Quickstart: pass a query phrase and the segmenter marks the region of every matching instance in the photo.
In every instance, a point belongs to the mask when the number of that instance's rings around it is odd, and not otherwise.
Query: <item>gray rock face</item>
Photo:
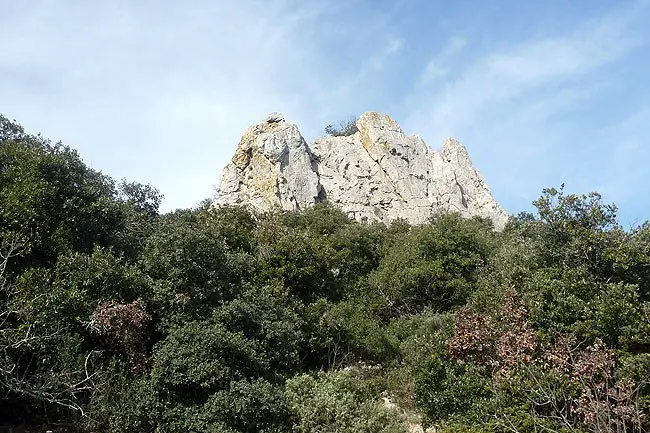
[[[397,123],[388,116],[374,112],[366,112],[357,121],[358,132],[351,136],[317,138],[309,147],[295,125],[288,123],[280,114],[273,114],[259,124],[249,128],[240,142],[231,163],[224,168],[215,204],[247,204],[258,210],[267,210],[276,207],[288,210],[300,210],[321,201],[327,200],[357,220],[379,220],[387,223],[399,217],[420,225],[437,212],[459,212],[463,217],[480,216],[490,218],[498,230],[502,229],[509,217],[494,199],[479,172],[474,169],[464,146],[454,139],[447,139],[440,152],[432,151],[420,137],[405,135]]]
[[[312,154],[296,126],[287,122],[281,114],[273,113],[260,124],[250,127],[243,136],[231,161],[224,170],[219,188],[218,204],[247,204],[258,210],[265,210],[278,206],[283,209],[292,210],[300,210],[315,203],[318,195],[318,176],[312,165]]]

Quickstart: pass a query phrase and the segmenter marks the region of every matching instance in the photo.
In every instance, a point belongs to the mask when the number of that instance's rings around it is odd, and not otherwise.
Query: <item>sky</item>
[[[182,2],[136,1],[87,2],[80,0],[0,0],[0,113],[21,123],[26,129],[76,148],[86,163],[112,177],[153,184],[165,195],[162,210],[190,207],[214,195],[223,167],[228,163],[243,132],[272,112],[280,112],[297,125],[308,141],[322,134],[325,125],[369,110],[390,114],[407,133],[421,135],[432,149],[438,149],[448,135],[461,140],[496,198],[510,214],[532,209],[531,203],[545,188],[565,184],[567,193],[601,192],[605,201],[617,203],[621,223],[630,227],[650,219],[650,169],[650,0],[447,1],[433,0],[190,0]]]

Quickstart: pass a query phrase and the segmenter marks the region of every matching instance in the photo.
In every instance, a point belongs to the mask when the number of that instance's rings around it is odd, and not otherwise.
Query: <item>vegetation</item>
[[[340,136],[349,136],[354,134],[359,131],[358,127],[356,125],[357,116],[351,116],[346,119],[342,121],[335,125],[334,124],[330,124],[325,127],[325,133],[329,135],[337,137]]]
[[[398,221],[388,226],[355,222],[331,206],[319,205],[300,213],[252,213],[245,208],[204,206],[160,215],[160,192],[149,186],[116,181],[87,167],[72,149],[24,132],[18,124],[0,116],[0,425],[25,425],[29,431],[112,432],[405,432],[409,423],[420,422],[444,432],[642,432],[650,428],[650,223],[625,231],[616,221],[616,207],[603,203],[599,194],[575,195],[550,188],[535,203],[538,212],[513,217],[503,232],[494,232],[489,221],[442,214],[421,227]]]

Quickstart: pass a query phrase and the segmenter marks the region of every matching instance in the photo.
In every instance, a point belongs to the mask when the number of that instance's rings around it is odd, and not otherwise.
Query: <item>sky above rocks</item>
[[[324,125],[366,111],[381,111],[396,119],[406,132],[421,135],[434,150],[450,135],[462,141],[499,202],[511,213],[528,210],[543,188],[564,183],[568,192],[600,191],[606,201],[618,204],[622,223],[628,227],[650,219],[650,203],[646,190],[650,180],[650,1],[548,0],[541,2],[515,0],[467,1],[393,0],[310,1],[306,0],[256,0],[161,2],[152,0],[96,2],[42,0],[26,1],[0,0],[0,112],[20,122],[26,129],[75,147],[90,166],[114,177],[153,184],[165,194],[164,210],[192,206],[213,195],[223,166],[229,161],[244,130],[273,112],[281,112],[298,125],[308,141],[323,133]]]

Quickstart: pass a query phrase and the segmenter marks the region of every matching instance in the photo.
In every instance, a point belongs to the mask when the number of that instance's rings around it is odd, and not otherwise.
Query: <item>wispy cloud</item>
[[[153,183],[166,193],[166,207],[187,206],[211,195],[212,189],[240,136],[249,124],[273,111],[282,110],[295,117],[308,116],[306,101],[314,94],[324,93],[321,83],[313,80],[323,62],[312,34],[325,9],[316,2],[263,1],[246,0],[235,3],[221,2],[203,2],[200,8],[188,8],[176,2],[162,9],[154,2],[117,2],[111,5],[79,4],[62,8],[59,2],[44,1],[27,4],[11,2],[0,17],[0,38],[4,53],[0,58],[0,109],[17,118],[33,131],[41,131],[78,148],[87,161],[117,177],[127,177]]]
[[[454,70],[438,69],[439,57],[445,57],[450,50],[445,49],[424,68],[420,82],[429,85],[419,87],[405,99],[406,123],[409,130],[417,130],[435,147],[447,136],[455,136],[468,143],[472,157],[484,171],[494,190],[501,192],[497,197],[516,205],[519,210],[546,186],[582,175],[591,181],[596,180],[590,165],[598,160],[588,153],[594,146],[603,147],[598,136],[587,130],[581,136],[578,132],[579,124],[567,125],[562,116],[569,116],[573,110],[583,110],[610,87],[607,76],[600,74],[647,42],[635,32],[642,20],[639,11],[647,7],[647,3],[636,3],[633,7],[625,6],[597,19],[581,23],[573,33],[533,40],[508,47],[501,46],[498,51],[478,53],[471,61]],[[596,188],[577,181],[578,187]],[[440,82],[426,78],[443,76]],[[464,49],[472,49],[469,40]]]
[[[0,15],[0,100],[10,116],[18,118],[30,130],[42,132],[78,148],[88,162],[116,177],[127,177],[154,184],[166,194],[165,209],[191,205],[210,195],[245,128],[274,111],[282,111],[309,136],[344,114],[373,90],[365,85],[383,72],[403,47],[403,40],[391,31],[391,13],[373,8],[361,9],[351,4],[288,0],[242,0],[235,2],[200,1],[192,7],[177,2],[161,8],[156,1],[131,2],[122,0],[109,4],[68,4],[45,0],[27,3],[10,2]],[[362,19],[365,25],[354,25]]]
[[[420,86],[426,85],[439,78],[446,76],[449,72],[450,68],[449,63],[452,58],[464,48],[467,42],[466,39],[459,36],[451,37],[441,52],[427,62],[423,72],[420,76],[419,81]]]
[[[475,122],[484,109],[491,109],[494,105],[511,100],[525,93],[549,84],[557,86],[626,55],[639,41],[626,31],[627,26],[638,17],[626,10],[625,13],[616,13],[582,25],[573,35],[534,41],[514,47],[510,51],[484,54],[449,80],[441,93],[432,98],[420,90],[410,111],[414,114],[409,123],[430,125],[428,133],[433,135],[462,133],[463,128]],[[432,67],[434,75],[436,70],[430,62],[425,69],[424,77]],[[440,55],[446,57],[451,50],[447,47]]]
[[[497,196],[512,212],[522,209],[545,185],[573,180],[578,189],[602,186],[613,194],[635,182],[650,181],[636,155],[644,156],[642,138],[650,136],[643,105],[650,97],[646,79],[650,71],[644,44],[648,42],[649,0],[613,3],[610,11],[565,2],[542,8],[525,2],[521,8],[506,7],[506,0],[496,0],[488,5],[446,3],[444,7],[423,0],[360,0],[349,2],[311,0],[260,0],[173,2],[162,7],[154,0],[91,3],[36,0],[29,2],[4,2],[0,16],[0,111],[21,121],[28,129],[75,146],[90,164],[115,176],[153,183],[166,194],[165,209],[189,206],[210,195],[245,128],[274,111],[281,111],[298,124],[308,140],[322,131],[323,126],[346,115],[371,110],[387,111],[402,122],[403,129],[422,135],[435,147],[449,134],[463,140]],[[566,18],[564,27],[555,24],[558,14]],[[535,23],[535,32],[519,21]],[[625,143],[610,149],[607,141]],[[604,130],[611,126],[619,135]]]

